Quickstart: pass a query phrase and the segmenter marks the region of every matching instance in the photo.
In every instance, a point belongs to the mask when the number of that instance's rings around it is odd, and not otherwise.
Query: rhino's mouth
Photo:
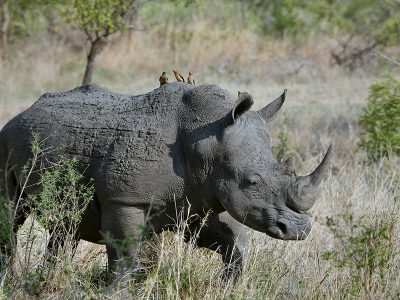
[[[269,236],[273,238],[280,239],[284,240],[284,234],[282,230],[278,227],[277,226],[273,226],[273,227],[268,228],[267,232],[265,233]]]
[[[282,219],[278,219],[274,225],[267,227],[266,234],[274,238],[284,240],[304,240],[308,235],[311,229],[311,224],[309,220],[304,220]]]
[[[305,240],[311,229],[311,222],[308,214],[295,212],[288,208],[282,208],[278,210],[270,207],[269,209],[261,209],[258,207],[253,207],[253,209],[249,210],[242,222],[244,224],[258,231],[266,233],[270,237],[282,240]]]

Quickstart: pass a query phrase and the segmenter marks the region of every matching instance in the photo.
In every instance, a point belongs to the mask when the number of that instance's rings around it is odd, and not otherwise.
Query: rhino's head
[[[204,185],[212,196],[238,221],[254,229],[265,233],[272,237],[287,240],[305,239],[311,228],[310,220],[307,212],[314,204],[318,195],[318,186],[323,178],[330,158],[331,148],[329,148],[324,158],[317,168],[309,176],[296,176],[291,157],[282,163],[276,161],[272,154],[270,143],[269,123],[283,104],[286,94],[286,90],[281,96],[259,111],[250,111],[253,101],[250,95],[246,93],[239,93],[237,101],[233,108],[228,109],[222,118],[190,132],[194,138],[190,147],[197,157],[195,166],[191,168],[193,179],[200,181],[206,177],[210,179]],[[217,91],[212,94],[212,98],[219,94],[221,102],[228,97],[226,92]],[[219,114],[220,107],[209,112],[210,116]],[[196,97],[195,88],[192,93],[192,97]],[[203,99],[207,99],[206,93],[202,93]],[[209,99],[205,101],[218,101],[218,99]],[[205,106],[209,106],[204,101],[200,101]]]

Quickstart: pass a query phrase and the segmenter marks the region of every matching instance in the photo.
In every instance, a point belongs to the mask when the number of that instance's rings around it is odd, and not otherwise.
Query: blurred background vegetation
[[[290,55],[302,55],[300,50],[305,43],[316,44],[325,42],[329,44],[320,56],[331,65],[339,65],[353,70],[357,67],[374,64],[379,58],[370,56],[375,55],[385,58],[391,47],[400,45],[400,3],[395,0],[378,1],[374,0],[244,0],[172,0],[168,1],[122,0],[1,0],[1,20],[2,58],[11,60],[15,59],[15,50],[28,43],[41,43],[60,40],[73,52],[87,52],[87,60],[100,54],[106,45],[120,39],[130,38],[134,32],[143,32],[152,38],[153,44],[138,45],[139,52],[154,53],[159,72],[164,67],[178,64],[187,64],[200,69],[197,64],[199,53],[189,46],[194,43],[207,53],[207,46],[231,39],[233,44],[226,45],[226,52],[236,51],[237,61],[226,61],[221,52],[219,64],[213,60],[201,61],[201,70],[209,69],[240,78],[241,53],[251,46],[255,61],[258,53],[263,52],[263,42],[270,41],[289,40]],[[305,58],[291,72],[296,73],[312,62]],[[398,61],[398,48],[391,59]],[[78,63],[84,63],[85,59],[83,54]],[[142,73],[146,66],[138,66]]]

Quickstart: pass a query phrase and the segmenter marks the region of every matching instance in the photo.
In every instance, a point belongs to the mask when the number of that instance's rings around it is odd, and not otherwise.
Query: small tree
[[[87,56],[87,63],[83,79],[82,84],[87,84],[91,82],[96,58],[107,45],[109,37],[114,33],[119,32],[128,28],[129,22],[134,16],[140,0],[73,0],[72,4],[65,11],[65,15],[67,22],[81,30],[86,36],[89,43],[89,50]]]
[[[348,271],[349,279],[347,292],[354,296],[360,296],[361,288],[364,293],[364,299],[372,299],[372,295],[377,293],[377,288],[376,281],[381,282],[384,286],[388,276],[388,268],[394,263],[398,253],[396,246],[395,226],[397,219],[396,213],[380,216],[362,215],[356,218],[351,212],[347,212],[333,217],[326,218],[326,225],[333,236],[335,245],[332,250],[327,250],[322,252],[322,258],[330,262],[331,264],[328,274],[335,269],[338,270]]]
[[[359,121],[361,128],[359,146],[365,150],[370,158],[374,160],[378,159],[384,156],[396,155],[400,155],[400,81],[391,77],[389,77],[382,81],[372,84],[370,88],[370,93],[367,106],[360,117]]]

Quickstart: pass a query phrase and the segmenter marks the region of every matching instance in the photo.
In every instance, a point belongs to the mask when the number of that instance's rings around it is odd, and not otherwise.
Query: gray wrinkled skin
[[[1,180],[7,183],[4,189],[12,200],[17,191],[21,168],[30,159],[30,140],[33,132],[39,133],[43,148],[55,149],[45,157],[51,162],[60,154],[78,157],[81,169],[87,179],[94,178],[95,195],[83,217],[77,238],[97,243],[103,239],[102,233],[110,232],[113,238],[121,239],[128,234],[140,234],[139,225],[146,223],[149,234],[172,228],[178,210],[187,209],[190,202],[190,213],[204,216],[208,211],[212,212],[208,223],[202,230],[197,241],[198,245],[220,252],[227,266],[228,276],[232,272],[240,271],[242,252],[246,242],[246,233],[241,223],[279,239],[305,239],[311,228],[309,217],[305,212],[311,207],[316,197],[316,187],[321,179],[330,151],[312,176],[296,177],[290,161],[278,163],[271,154],[269,123],[283,103],[284,95],[258,112],[249,110],[253,102],[248,93],[240,93],[237,100],[226,91],[214,85],[194,86],[177,82],[164,85],[145,95],[131,96],[115,93],[93,85],[86,85],[64,93],[45,94],[30,108],[12,119],[0,132],[0,158]],[[116,250],[107,246],[110,267],[120,256]],[[14,230],[25,220],[28,211],[18,213]],[[136,256],[136,245],[131,244],[123,256]],[[191,231],[197,230],[200,224],[197,218],[191,224]],[[33,186],[26,190],[26,194],[37,192]],[[38,179],[33,176],[30,185]]]

